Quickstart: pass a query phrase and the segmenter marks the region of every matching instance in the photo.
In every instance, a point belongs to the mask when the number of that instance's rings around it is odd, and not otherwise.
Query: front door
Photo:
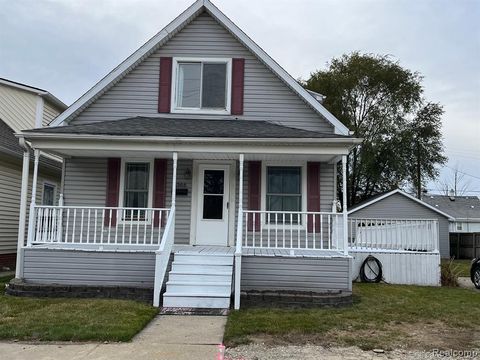
[[[196,245],[214,245],[227,246],[228,240],[229,182],[229,165],[199,165],[198,198],[196,233]]]

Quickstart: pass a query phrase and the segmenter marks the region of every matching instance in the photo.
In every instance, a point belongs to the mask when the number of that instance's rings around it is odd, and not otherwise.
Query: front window
[[[176,67],[175,100],[175,106],[174,111],[228,111],[228,107],[229,79],[228,75],[229,61],[225,60],[211,60],[207,61],[178,61]]]
[[[124,189],[123,206],[127,208],[148,208],[149,193],[150,163],[130,162],[132,163],[127,162],[125,166]],[[129,209],[131,210],[126,210],[124,216],[126,220],[145,220],[145,211],[140,211]]]
[[[302,202],[301,185],[301,167],[288,167],[273,166],[267,167],[266,200],[266,211],[292,212],[301,211]],[[290,224],[288,223],[298,224],[301,217],[297,214],[292,215],[292,219],[290,219],[290,214],[285,214],[285,223]],[[279,214],[275,217],[272,213],[269,220],[267,217],[266,221],[272,223],[279,222],[283,222],[283,215]]]
[[[49,184],[45,183],[43,186],[43,192],[42,201],[42,205],[52,206],[54,205],[55,187],[54,185]]]

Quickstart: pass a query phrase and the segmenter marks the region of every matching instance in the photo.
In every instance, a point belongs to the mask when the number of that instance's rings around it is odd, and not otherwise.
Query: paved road
[[[6,342],[0,342],[0,359],[5,360],[58,360],[62,359],[77,360],[112,360],[137,360],[186,359],[191,360],[216,359],[218,352],[218,345],[222,343],[225,324],[227,318],[223,316],[181,316],[165,315],[156,317],[131,343],[100,343],[73,344],[69,343],[41,344]]]

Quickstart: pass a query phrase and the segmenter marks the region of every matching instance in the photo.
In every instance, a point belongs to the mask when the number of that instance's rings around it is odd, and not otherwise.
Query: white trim
[[[363,139],[346,137],[330,138],[236,138],[214,137],[179,137],[157,136],[134,136],[126,135],[80,134],[58,133],[34,132],[18,132],[15,136],[31,140],[38,139],[68,139],[75,140],[92,139],[109,140],[152,141],[157,141],[176,143],[180,142],[203,143],[221,142],[226,143],[272,143],[277,144],[292,143],[297,145],[301,145],[306,143],[344,144],[355,146],[361,143]]]
[[[454,220],[453,217],[426,203],[406,193],[399,189],[396,189],[376,198],[361,205],[353,209],[348,211],[349,215],[354,213],[370,205],[382,200],[395,194],[399,194],[404,196],[411,200],[412,200],[421,205],[446,217],[450,220]]]
[[[168,25],[148,41],[76,101],[65,111],[52,122],[50,126],[58,126],[69,121],[71,117],[88,104],[93,101],[104,92],[112,85],[134,68],[138,63],[148,56],[171,37],[173,33],[177,32],[204,8],[222,25],[227,29],[245,46],[256,56],[275,74],[282,80],[299,96],[318,113],[334,126],[336,134],[349,135],[349,129],[344,125],[309,93],[289,74],[277,63],[259,46],[251,39],[224,14],[208,0],[198,0],[188,8]]]
[[[232,59],[228,58],[186,57],[174,57],[172,60],[172,73],[170,111],[171,113],[194,114],[218,114],[229,115],[231,111],[231,69]],[[203,63],[213,63],[226,64],[226,105],[225,109],[217,109],[201,108],[202,94],[202,85],[200,91],[200,108],[183,108],[177,107],[177,94],[178,72],[178,67],[180,62],[189,62],[202,64],[202,71],[200,75],[201,79],[201,86],[203,79]]]
[[[283,160],[281,161],[262,161],[261,176],[261,202],[260,211],[266,211],[266,199],[267,193],[266,189],[267,175],[267,167],[301,167],[301,207],[300,212],[307,212],[307,161],[300,161],[302,162],[294,161]],[[281,225],[277,225],[268,224],[265,217],[262,227],[266,229],[273,229],[277,227],[280,229]],[[292,229],[304,229],[306,221],[305,220],[305,215],[302,215],[301,224],[299,225],[292,225]],[[245,210],[251,210],[250,208]]]
[[[154,171],[154,159],[128,158],[123,158],[122,156],[121,161],[119,193],[118,205],[122,208],[125,207],[123,202],[124,202],[125,171],[125,167],[126,163],[149,163],[149,174],[148,195],[147,208],[152,208],[153,202],[153,193]],[[124,221],[120,215],[117,221],[118,224],[135,224],[139,223],[141,224],[145,224],[145,221]],[[146,222],[147,225],[151,223],[151,217],[147,217]]]
[[[196,245],[197,215],[198,202],[199,192],[198,194],[199,169],[200,165],[230,165],[229,174],[229,200],[228,223],[228,235],[227,246],[235,246],[235,216],[236,210],[235,206],[236,198],[236,160],[193,160],[192,168],[192,186],[191,191],[192,195],[191,199],[190,224],[190,228],[189,245]]]

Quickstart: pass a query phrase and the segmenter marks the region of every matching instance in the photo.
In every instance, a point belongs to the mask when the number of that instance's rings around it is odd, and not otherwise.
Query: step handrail
[[[159,249],[155,253],[155,270],[154,289],[153,306],[158,307],[160,303],[160,295],[161,291],[164,281],[170,257],[173,247],[174,242],[175,226],[175,209],[172,205],[168,218],[162,238]]]

